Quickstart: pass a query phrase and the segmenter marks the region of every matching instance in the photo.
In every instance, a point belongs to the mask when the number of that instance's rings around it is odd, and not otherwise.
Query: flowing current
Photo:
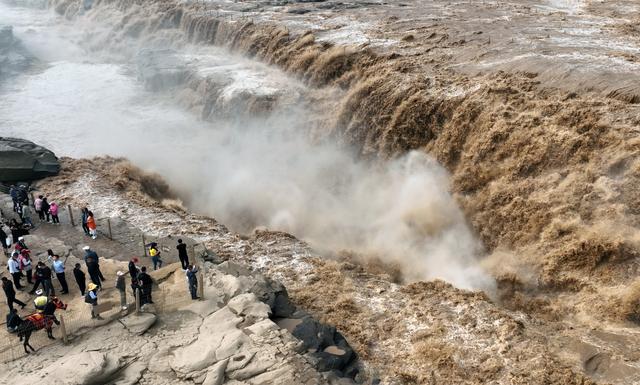
[[[95,19],[69,21],[44,8],[18,6],[0,1],[0,25],[12,25],[14,34],[37,61],[19,74],[0,80],[0,135],[22,137],[51,148],[59,155],[82,157],[98,155],[124,156],[140,167],[161,174],[178,193],[191,210],[213,216],[237,231],[248,231],[257,226],[287,231],[307,240],[320,250],[331,252],[346,250],[400,264],[407,280],[442,278],[462,288],[487,288],[489,280],[477,263],[481,248],[448,190],[448,174],[436,162],[422,153],[414,152],[383,164],[360,161],[339,145],[325,141],[310,142],[307,128],[316,112],[312,110],[303,84],[278,70],[214,47],[184,46],[171,51],[151,50],[126,42],[120,47],[100,48],[87,42],[101,30]],[[187,89],[151,93],[143,80],[160,68],[166,70],[167,61],[180,70],[218,85],[205,119],[188,103],[199,90]],[[264,102],[272,104],[267,113],[256,113],[254,106]],[[137,50],[135,56],[118,53]]]

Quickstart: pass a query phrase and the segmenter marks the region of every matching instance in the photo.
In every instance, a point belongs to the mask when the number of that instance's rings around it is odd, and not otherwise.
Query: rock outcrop
[[[60,164],[57,158],[53,152],[32,142],[25,140],[16,138],[0,137],[0,182],[32,181],[49,176],[57,175],[60,170]]]

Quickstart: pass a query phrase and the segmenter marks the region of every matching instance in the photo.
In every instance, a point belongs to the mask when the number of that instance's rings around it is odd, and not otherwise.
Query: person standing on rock
[[[13,279],[14,284],[16,289],[21,290],[24,288],[20,283],[21,273],[19,268],[18,255],[19,255],[17,251],[14,251],[11,257],[8,262],[8,269]]]
[[[142,266],[141,271],[138,275],[138,284],[141,290],[141,306],[148,303],[150,304],[154,304],[152,297],[152,289],[153,281],[147,272],[146,266]]]
[[[187,269],[187,276],[189,289],[191,296],[192,300],[196,300],[200,298],[197,295],[198,284],[197,275],[197,268],[193,265],[189,265]]]
[[[22,206],[21,217],[22,223],[32,228],[35,227],[33,224],[31,216],[31,209],[28,204],[26,204]]]
[[[45,218],[44,213],[42,210],[43,195],[39,195],[34,201],[34,208],[39,217],[40,221],[44,221]]]
[[[87,216],[87,228],[89,229],[89,233],[93,240],[97,239],[97,227],[95,219],[93,213],[90,211],[88,211]]]
[[[88,273],[93,284],[100,288],[101,288],[102,284],[102,282],[100,276],[100,272],[98,263],[92,258],[94,257],[89,257],[86,262]]]
[[[85,285],[86,281],[85,273],[81,270],[81,266],[80,263],[76,263],[74,268],[73,271],[74,276],[78,286],[81,292],[81,295],[84,296],[86,287]]]
[[[138,270],[137,264],[139,261],[137,257],[132,257],[129,262],[128,266],[128,270],[131,278],[133,280],[137,280]]]
[[[49,209],[50,211],[50,206],[48,202],[46,195],[42,200],[41,210],[46,218],[46,220],[49,224],[50,222],[50,214]]]
[[[82,227],[86,235],[89,236],[90,234],[89,229],[87,226],[88,211],[90,211],[85,207],[81,209],[82,215]]]
[[[13,211],[17,213],[19,212],[19,208],[18,193],[17,187],[15,185],[11,185],[9,191],[9,193],[12,199],[13,205]]]
[[[59,209],[58,204],[57,206],[56,202],[51,202],[50,206],[49,211],[51,215],[52,223],[55,224],[60,224],[58,215]]]
[[[32,277],[32,260],[30,256],[30,249],[22,249],[19,256],[20,270],[24,272],[26,276],[28,284],[33,284]]]
[[[24,249],[28,249],[28,247],[25,242],[24,239],[25,238],[21,236],[17,238],[19,240],[16,242],[15,249],[16,251],[20,252]]]
[[[98,300],[98,296],[97,292],[99,287],[93,283],[89,283],[88,287],[88,291],[85,297],[85,302],[91,306],[91,313],[92,319],[103,320],[97,312]]]
[[[10,311],[14,309],[13,304],[15,303],[21,306],[23,310],[26,305],[25,303],[17,299],[16,298],[16,293],[12,282],[7,279],[6,277],[2,277],[2,287],[7,299],[8,306]]]
[[[187,244],[183,243],[182,239],[178,239],[178,244],[176,247],[178,251],[178,256],[183,270],[187,270],[189,266],[189,260],[187,252]]]
[[[2,244],[2,246],[5,256],[9,257],[9,245],[7,244],[8,236],[6,232],[4,231],[3,226],[4,225],[0,224],[0,241]]]
[[[153,265],[153,269],[156,270],[162,267],[163,262],[160,257],[160,252],[157,247],[157,243],[151,243],[149,250],[149,253],[152,259]]]
[[[65,262],[61,260],[59,256],[53,253],[52,249],[48,249],[49,259],[52,259],[52,266],[58,280],[61,286],[62,290],[60,294],[68,294],[68,285],[66,280],[65,271]]]
[[[52,284],[51,280],[52,276],[52,270],[41,261],[37,263],[35,273],[36,277],[36,281],[30,293],[31,294],[36,293],[36,289],[42,284],[47,296],[52,294],[55,295],[55,291]]]
[[[117,275],[115,287],[119,291],[120,297],[121,309],[123,310],[127,310],[126,291],[125,272],[121,271],[117,271]]]
[[[98,276],[102,282],[106,280],[99,268],[99,258],[96,252],[92,250],[89,246],[85,246],[83,249],[85,251],[85,255],[84,259],[86,264],[89,257],[91,257],[96,263],[98,267]]]

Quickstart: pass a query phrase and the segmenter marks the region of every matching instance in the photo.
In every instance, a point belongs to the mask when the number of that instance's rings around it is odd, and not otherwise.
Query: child
[[[91,235],[92,239],[96,239],[97,237],[97,228],[94,216],[92,212],[88,210],[87,215],[87,227],[89,230],[89,234]]]

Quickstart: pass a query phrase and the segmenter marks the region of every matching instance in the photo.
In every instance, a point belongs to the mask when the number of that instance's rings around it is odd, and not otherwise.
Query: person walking
[[[19,212],[19,208],[18,191],[17,187],[15,185],[11,185],[9,191],[9,193],[12,199],[13,205],[13,211],[17,213]]]
[[[28,284],[33,284],[32,275],[32,260],[30,256],[30,249],[22,249],[19,258],[20,270],[24,272],[26,276]]]
[[[13,304],[15,303],[21,306],[21,309],[24,309],[26,305],[25,303],[17,299],[16,298],[16,293],[13,286],[13,283],[5,277],[1,277],[2,284],[2,288],[5,294],[7,299],[7,303],[10,311],[14,309]]]
[[[60,259],[59,255],[53,254],[53,252],[50,248],[48,251],[49,255],[49,259],[52,259],[52,266],[58,280],[60,284],[62,289],[60,294],[68,294],[68,285],[66,280],[65,271],[65,262]]]
[[[34,201],[34,208],[41,222],[45,220],[44,212],[42,210],[43,195],[39,195]]]
[[[149,251],[153,264],[153,269],[156,270],[162,267],[163,262],[160,257],[161,252],[158,250],[157,245],[156,243],[151,243],[151,245]]]
[[[148,304],[154,304],[152,297],[152,289],[153,281],[147,272],[146,266],[142,266],[141,271],[138,275],[138,284],[141,290],[141,305]]]
[[[119,291],[120,297],[121,309],[123,310],[127,310],[126,291],[125,272],[121,271],[117,271],[117,275],[115,287]]]
[[[189,265],[189,260],[187,252],[187,244],[183,243],[182,239],[178,239],[178,244],[176,247],[178,251],[178,256],[183,270],[187,270]]]
[[[14,251],[11,258],[8,261],[8,268],[13,280],[16,289],[21,290],[23,289],[23,286],[20,284],[21,272],[19,268],[18,255],[19,255],[17,251]]]
[[[84,296],[86,287],[85,285],[86,281],[85,273],[81,270],[81,266],[80,263],[76,263],[74,268],[73,271],[74,277],[79,288],[81,292],[82,296]]]
[[[88,211],[90,211],[85,207],[81,209],[82,215],[82,227],[86,235],[89,236],[90,234],[89,229],[87,226]]]
[[[36,227],[33,224],[32,220],[31,209],[28,204],[24,204],[22,207],[21,214],[21,219],[23,224],[32,228]]]
[[[187,269],[187,275],[189,290],[192,300],[196,300],[200,298],[197,295],[198,284],[197,275],[197,271],[198,271],[196,267],[192,265],[190,265]]]
[[[92,258],[94,257],[89,257],[86,264],[88,273],[93,284],[100,288],[102,287],[102,283],[99,270],[99,266],[97,262]]]
[[[55,203],[57,202],[51,202],[50,206],[49,211],[51,215],[52,223],[55,224],[60,224],[58,214],[59,210],[59,206]]]
[[[85,297],[85,302],[91,306],[91,313],[92,319],[96,319],[101,320],[103,319],[97,311],[98,301],[98,296],[97,292],[99,287],[93,283],[89,283],[88,288],[87,286],[88,291]]]
[[[50,268],[43,263],[44,262],[39,261],[36,266],[35,274],[36,276],[36,280],[32,290],[28,293],[32,294],[36,293],[36,289],[42,284],[47,296],[53,294],[51,295],[55,295],[55,291],[53,287],[51,282],[52,272]]]
[[[89,229],[89,233],[93,240],[97,239],[97,227],[95,219],[93,213],[90,211],[88,211],[87,216],[87,228]]]
[[[49,224],[50,222],[50,214],[49,209],[50,211],[50,206],[48,202],[46,195],[42,200],[41,209],[44,215],[45,217],[46,215],[46,220]]]

